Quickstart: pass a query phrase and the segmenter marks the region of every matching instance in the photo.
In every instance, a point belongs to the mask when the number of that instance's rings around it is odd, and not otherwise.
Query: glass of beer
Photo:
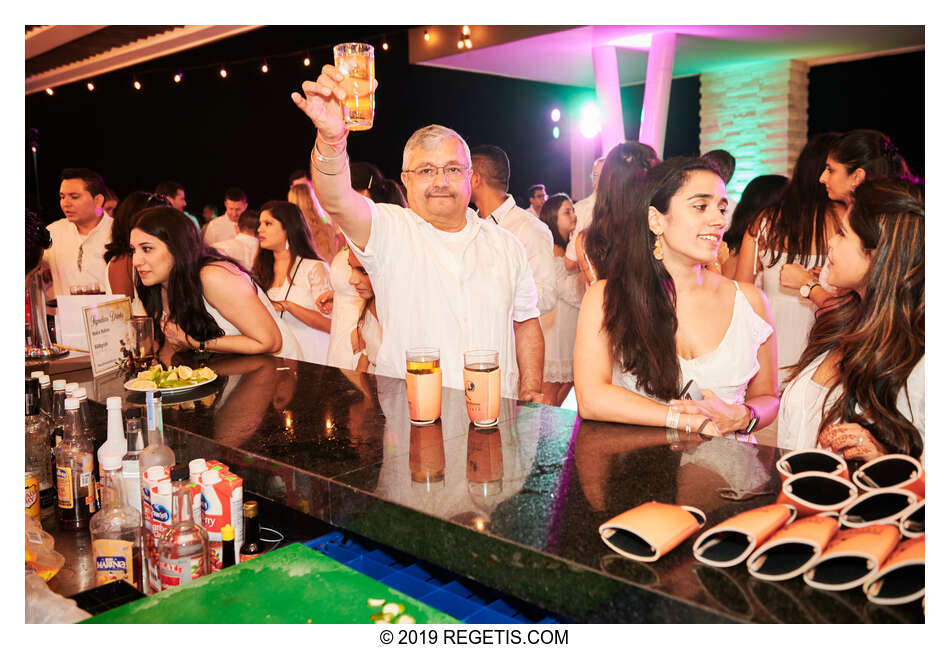
[[[406,350],[407,371],[406,378],[410,417],[410,422],[415,425],[425,425],[430,424],[440,417],[441,411],[442,385],[439,348],[427,348],[423,347]]]
[[[374,116],[374,49],[371,45],[363,43],[344,43],[334,46],[334,64],[347,78],[341,83],[346,94],[343,109],[345,126],[352,131],[360,131],[372,128]]]
[[[490,427],[497,424],[500,405],[500,372],[498,360],[498,352],[494,350],[472,350],[464,353],[464,364],[463,377],[467,409],[470,420],[476,427]]]
[[[131,354],[131,360],[136,371],[146,369],[151,365],[155,355],[154,322],[149,316],[132,316],[128,326],[128,339],[127,348]]]
[[[423,485],[425,491],[430,491],[434,487],[444,487],[445,473],[445,457],[442,426],[437,420],[433,425],[425,426],[410,426],[410,440],[409,463],[412,485]]]

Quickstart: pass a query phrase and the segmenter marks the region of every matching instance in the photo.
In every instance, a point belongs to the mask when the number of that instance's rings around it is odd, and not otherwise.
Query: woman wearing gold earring
[[[645,177],[616,192],[624,204],[611,207],[629,216],[618,224],[614,249],[605,278],[591,285],[580,309],[574,353],[574,375],[579,415],[585,418],[678,429],[690,433],[703,429],[703,434],[749,433],[774,421],[778,408],[775,339],[768,304],[761,291],[748,284],[739,284],[705,268],[714,261],[725,227],[725,185],[713,166],[697,158],[674,158],[648,170]],[[693,401],[679,399],[690,380],[699,390]]]

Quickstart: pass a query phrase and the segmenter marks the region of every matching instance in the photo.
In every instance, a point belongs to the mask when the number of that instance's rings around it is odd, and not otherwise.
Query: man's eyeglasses
[[[430,165],[425,166],[412,170],[403,170],[404,172],[414,174],[421,180],[429,182],[435,180],[441,170],[446,180],[457,181],[462,179],[471,171],[470,167],[453,164],[439,167]]]

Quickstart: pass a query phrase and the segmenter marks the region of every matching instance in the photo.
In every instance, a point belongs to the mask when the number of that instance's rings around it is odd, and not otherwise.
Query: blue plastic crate
[[[354,569],[441,611],[468,623],[485,624],[506,624],[519,623],[552,624],[568,622],[548,612],[526,603],[502,596],[499,592],[435,566],[420,561],[400,551],[385,547],[356,535],[334,531],[312,540],[304,544]]]

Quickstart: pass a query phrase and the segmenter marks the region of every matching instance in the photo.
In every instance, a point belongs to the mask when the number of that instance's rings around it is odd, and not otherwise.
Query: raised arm
[[[325,65],[316,82],[307,81],[302,84],[303,96],[296,92],[292,94],[293,101],[312,121],[317,130],[316,140],[311,156],[311,178],[314,191],[321,206],[341,229],[360,249],[364,249],[369,239],[371,228],[371,208],[362,197],[351,188],[346,142],[348,131],[344,125],[342,103],[346,94],[340,84],[346,76],[333,65]]]

